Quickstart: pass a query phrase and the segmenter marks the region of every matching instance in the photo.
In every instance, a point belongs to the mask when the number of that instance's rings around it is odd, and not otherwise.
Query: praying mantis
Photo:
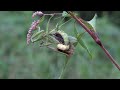
[[[31,42],[33,43],[39,41],[40,43],[40,47],[46,46],[47,47],[55,51],[57,51],[67,55],[67,56],[71,56],[73,53],[74,49],[74,45],[76,45],[77,41],[77,39],[75,38],[76,37],[70,36],[58,27],[61,26],[57,24],[55,28],[51,30],[40,30],[42,29],[38,26],[37,28],[38,30],[34,32],[31,38]]]
[[[75,27],[74,34],[75,32],[75,37],[73,36],[68,35],[66,32],[61,29],[61,26],[62,26],[68,22],[69,20],[64,23],[63,22],[60,26],[60,24],[57,23],[55,28],[51,30],[49,28],[50,21],[53,17],[55,14],[58,15],[59,15],[59,13],[57,14],[58,13],[51,14],[44,14],[40,12],[37,12],[33,14],[33,17],[37,15],[41,17],[41,16],[43,17],[49,15],[51,16],[48,21],[46,28],[46,30],[41,30],[39,26],[37,28],[38,23],[39,25],[39,20],[37,23],[37,21],[33,23],[29,31],[28,30],[27,38],[28,44],[30,39],[32,43],[39,41],[40,43],[40,47],[46,46],[47,47],[55,51],[60,52],[64,54],[69,57],[74,54],[74,49],[78,43],[85,49],[86,49],[90,56],[92,57],[92,56],[87,47],[81,38],[85,32],[88,32],[89,35],[90,33],[90,35],[94,40],[102,49],[112,62],[120,71],[120,67],[117,63],[105,48],[100,40],[96,31],[92,25],[86,21],[82,19],[77,16],[73,12],[69,11],[65,12],[64,12],[63,11],[62,16],[66,16],[67,15],[71,17],[70,21],[72,19],[76,20],[74,21],[79,23],[78,24],[82,26],[85,30],[86,31],[82,33],[77,32],[76,28]],[[31,31],[35,29],[39,29],[36,31],[31,35]],[[63,21],[65,17],[63,17],[63,20],[62,18],[61,22]],[[63,72],[65,68],[65,67],[64,67]],[[60,76],[61,77],[62,73]],[[64,65],[66,66],[66,64]]]
[[[81,33],[78,33],[77,29],[75,23],[76,25],[76,21],[75,21],[74,26],[74,32],[75,36],[71,36],[66,33],[66,32],[61,29],[62,26],[67,23],[71,20],[73,20],[75,19],[71,18],[67,21],[63,23],[63,22],[65,18],[66,17],[70,17],[70,15],[69,15],[65,12],[62,13],[62,17],[60,13],[49,14],[44,14],[41,12],[35,12],[32,17],[34,18],[35,16],[39,16],[40,18],[40,20],[34,21],[31,26],[29,31],[28,32],[27,37],[27,41],[29,45],[29,42],[34,42],[32,43],[39,41],[40,43],[40,47],[46,46],[47,47],[55,51],[62,52],[62,53],[68,55],[66,56],[70,56],[72,55],[74,51],[74,46],[75,48],[78,43],[80,44],[78,45],[81,45],[85,50],[86,48],[86,50],[92,59],[92,56],[90,52],[82,39],[83,34],[85,34],[85,32]],[[58,15],[60,14],[60,17],[55,18],[54,21],[55,19],[59,19],[61,20],[57,23],[55,28],[51,30],[50,29],[49,27],[51,19],[55,16],[53,15]],[[40,26],[38,26],[40,22],[40,24],[44,21],[44,17],[46,16],[51,16],[48,21],[46,27],[46,29],[45,30],[41,30]],[[34,30],[36,32],[32,33],[34,32],[30,32]],[[60,24],[61,23],[63,24]],[[35,30],[36,29],[38,30]]]

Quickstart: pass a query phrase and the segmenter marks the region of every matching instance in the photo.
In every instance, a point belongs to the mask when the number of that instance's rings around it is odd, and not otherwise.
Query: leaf
[[[92,26],[96,31],[96,24],[97,14],[95,14],[95,15],[91,21],[88,21],[88,23],[92,25]]]
[[[82,23],[86,25],[88,29],[89,28],[91,31],[95,32],[96,32],[96,31],[92,25],[88,22],[82,19],[81,18]]]
[[[32,35],[31,40],[31,42],[35,42],[41,39],[42,39],[42,37],[45,31],[43,30],[36,32]]]
[[[86,33],[84,32],[80,34],[77,36],[77,39],[79,43],[83,48],[87,50],[88,53],[92,60],[92,55],[84,41],[82,40],[82,36]]]
[[[70,15],[65,11],[63,11],[62,16],[65,17],[69,17]]]
[[[70,15],[65,11],[63,11],[62,16],[65,17],[71,17],[71,15]],[[74,15],[79,15],[76,13],[74,13]]]
[[[42,23],[44,21],[45,17],[46,16],[42,16],[40,19],[40,23]]]
[[[71,44],[76,44],[77,42],[77,38],[76,38],[72,36],[68,36],[69,40]]]
[[[77,38],[78,33],[76,25],[76,20],[74,23],[74,33]]]

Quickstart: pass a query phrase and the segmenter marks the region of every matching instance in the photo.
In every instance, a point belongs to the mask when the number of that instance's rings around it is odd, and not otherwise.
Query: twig
[[[107,56],[108,56],[112,63],[114,63],[116,67],[120,70],[120,67],[110,54],[105,48],[104,46],[100,47],[102,48]]]
[[[120,71],[120,67],[115,60],[114,58],[113,60],[113,58],[110,54],[105,48],[99,38],[97,34],[91,30],[83,23],[81,18],[79,18],[76,16],[70,11],[66,12],[71,15],[71,17],[75,19],[86,31],[86,33],[87,31],[94,40],[102,49],[111,61]]]
[[[70,58],[66,57],[66,60],[63,68],[58,79],[62,79],[64,72],[68,63],[69,59]]]
[[[62,15],[62,13],[54,13],[50,14],[43,14],[46,16],[58,15]]]

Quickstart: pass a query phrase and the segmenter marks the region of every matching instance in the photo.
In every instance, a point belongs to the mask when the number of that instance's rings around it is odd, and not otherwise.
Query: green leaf
[[[92,60],[92,56],[88,48],[82,39],[82,37],[85,33],[86,32],[80,33],[79,34],[76,27],[76,23],[74,23],[74,32],[77,39],[77,40],[82,47],[87,50],[88,53]],[[77,46],[77,43],[76,44]]]
[[[31,42],[35,42],[42,39],[43,37],[43,35],[45,31],[43,30],[36,32],[32,35],[31,40]]]
[[[88,22],[82,19],[81,18],[82,23],[86,25],[87,27],[88,28],[94,32],[96,32],[96,31],[92,25]]]
[[[42,23],[44,21],[45,17],[46,16],[42,16],[40,19],[40,23]]]
[[[97,14],[95,14],[95,15],[91,21],[88,21],[89,25],[90,23],[91,25],[96,31],[96,24]]]
[[[62,16],[65,17],[69,17],[70,15],[65,11],[63,11]]]
[[[63,11],[62,16],[65,17],[70,17],[72,16],[65,11]],[[79,15],[76,13],[74,13],[74,15]]]
[[[76,38],[72,36],[68,36],[70,44],[71,43],[72,44],[76,44],[77,42],[77,38]]]
[[[83,33],[79,33],[77,34],[77,38],[81,39],[85,33],[84,31]]]
[[[92,55],[84,41],[82,40],[82,36],[86,33],[84,32],[80,34],[77,36],[77,39],[79,43],[83,48],[87,50],[88,53],[92,60]]]
[[[74,23],[74,33],[77,38],[78,33],[76,25],[76,20]]]

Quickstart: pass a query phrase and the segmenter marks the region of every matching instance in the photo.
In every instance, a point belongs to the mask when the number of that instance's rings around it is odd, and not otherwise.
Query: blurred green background
[[[40,48],[37,43],[35,44],[30,44],[28,47],[26,44],[26,35],[29,28],[33,19],[31,18],[32,12],[33,11],[0,11],[0,78],[3,79],[57,79],[63,67],[63,65],[65,61],[65,56],[59,53],[54,52],[46,48]],[[70,79],[120,79],[120,74],[119,70],[115,67],[100,48],[100,47],[95,44],[92,38],[86,33],[84,37],[83,38],[85,42],[89,48],[93,56],[93,60],[91,60],[87,52],[81,47],[76,47],[76,50],[74,54],[70,60],[65,72],[63,78]],[[110,12],[104,11],[102,12],[97,12],[99,17],[97,18],[96,29],[99,34],[99,36],[107,49],[111,54],[117,61],[120,65],[120,12],[118,11],[112,11]],[[64,30],[70,34],[73,35],[73,23],[68,23],[63,27],[63,31]],[[45,29],[47,19],[45,22],[42,26],[42,29]],[[51,24],[51,27],[56,25],[54,20]],[[80,26],[78,27],[79,31],[79,32],[83,31]],[[89,14],[86,14],[81,16],[83,17],[87,15],[91,15]]]

